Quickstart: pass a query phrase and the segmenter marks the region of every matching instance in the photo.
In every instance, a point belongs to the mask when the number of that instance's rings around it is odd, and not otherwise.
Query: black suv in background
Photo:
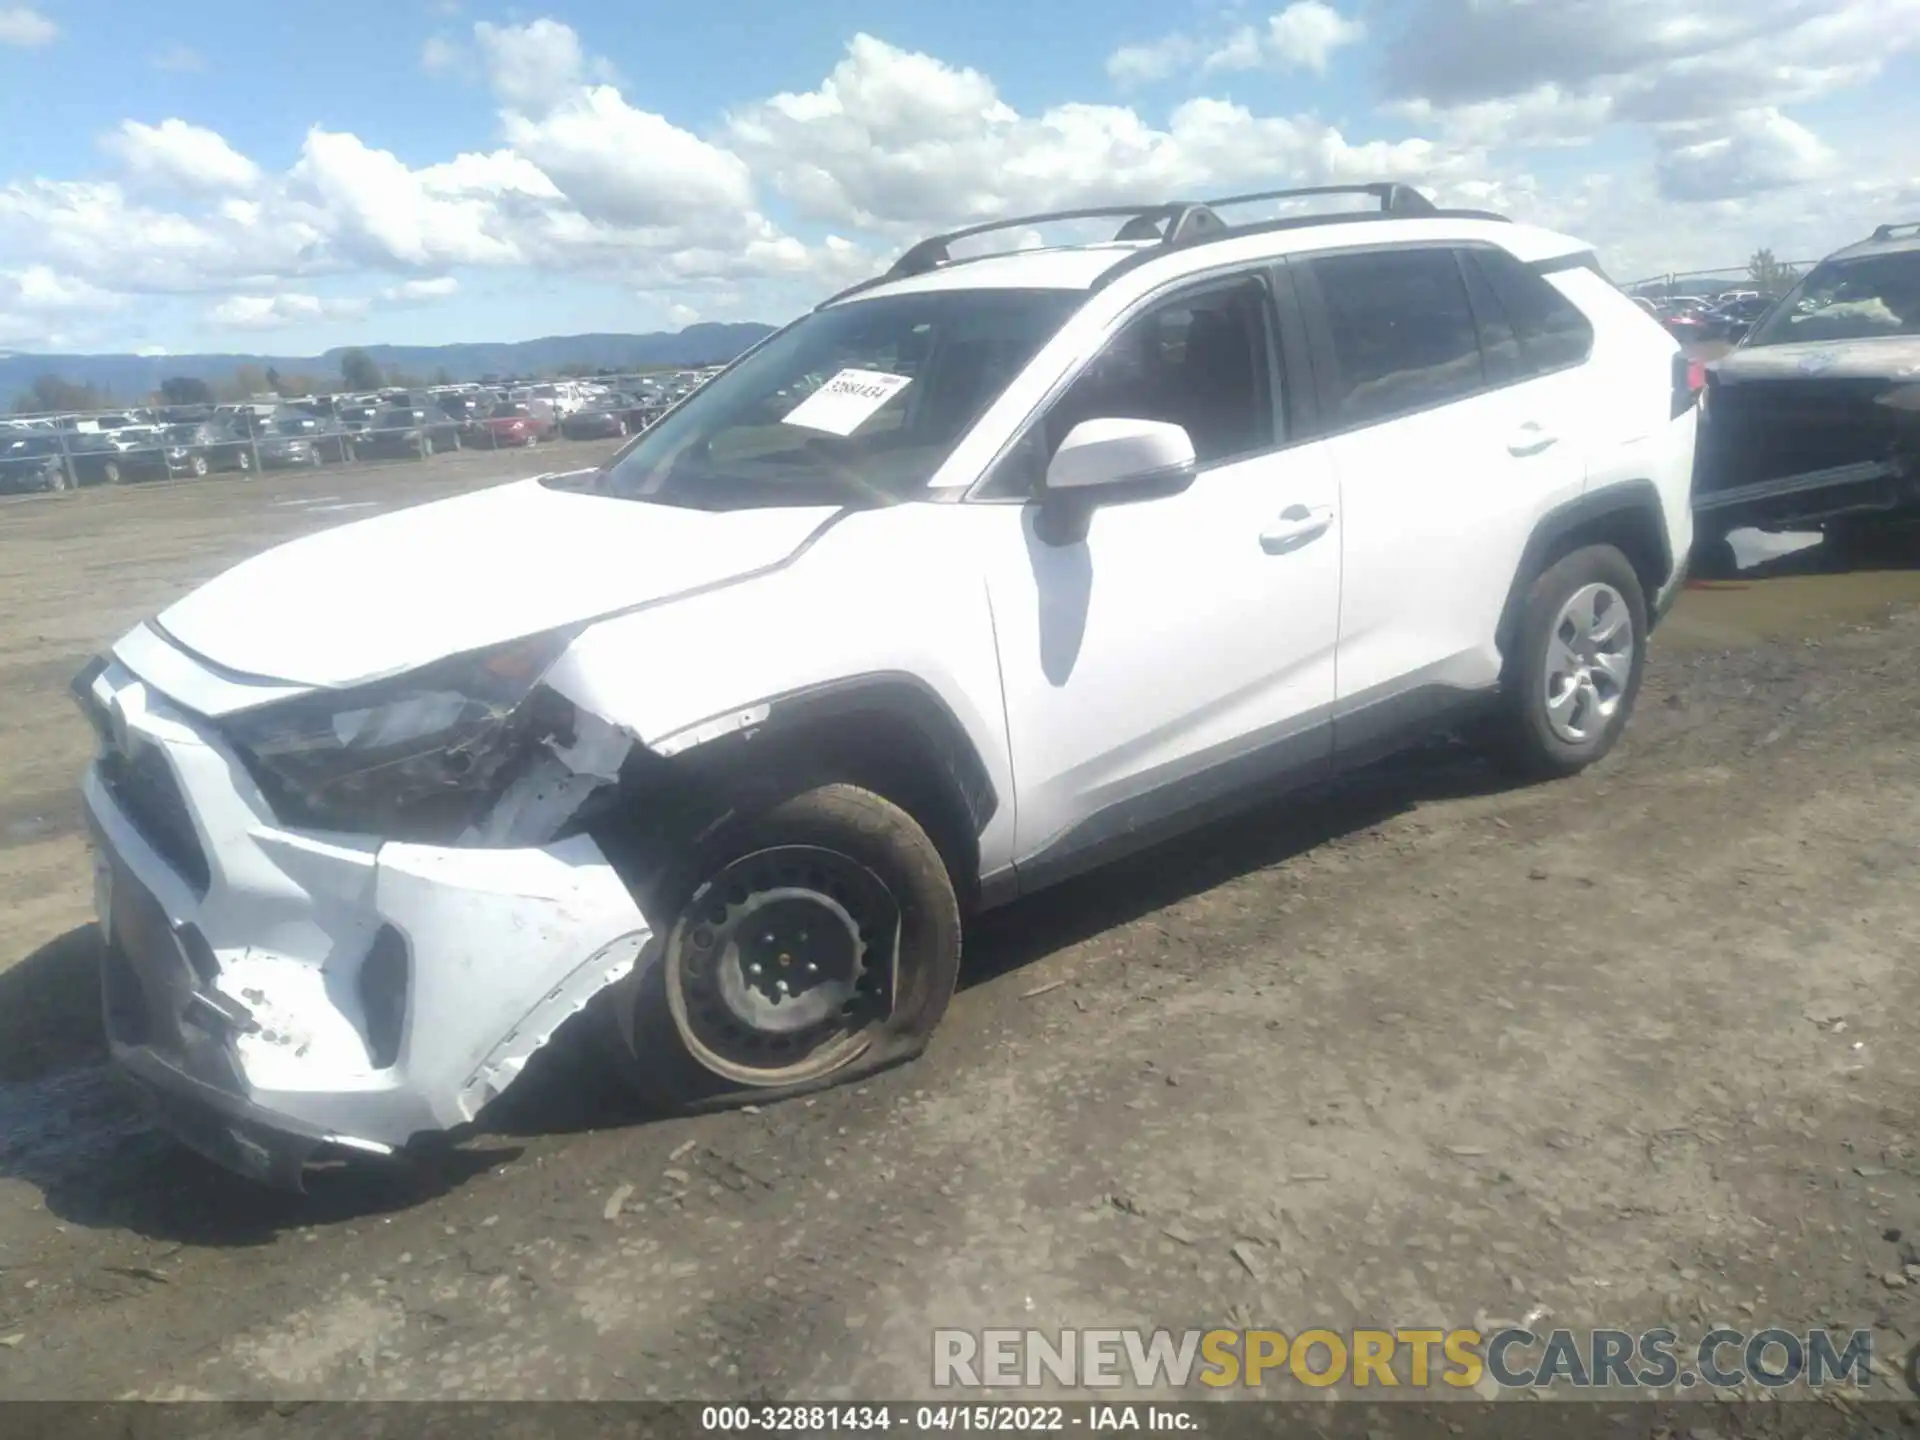
[[[384,408],[373,417],[367,429],[354,438],[359,454],[377,456],[411,456],[423,459],[441,450],[461,449],[461,423],[437,406]]]
[[[1705,568],[1729,566],[1728,532],[1747,526],[1774,531],[1819,528],[1843,544],[1876,534],[1897,519],[1920,519],[1920,223],[1883,225],[1867,240],[1834,253],[1811,270],[1729,353],[1705,367],[1694,492],[1696,544]]]

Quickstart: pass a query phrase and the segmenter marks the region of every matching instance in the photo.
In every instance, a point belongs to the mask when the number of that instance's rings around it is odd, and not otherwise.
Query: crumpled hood
[[[732,580],[785,562],[838,513],[833,507],[763,508],[710,512],[560,490],[527,480],[357,521],[276,547],[235,566],[162,612],[157,621],[177,642],[223,669],[292,684],[343,688],[406,671],[439,658],[511,640]]]
[[[1708,364],[1718,380],[1727,382],[1784,379],[1879,379],[1920,384],[1920,336],[1890,336],[1881,338],[1841,341],[1814,341],[1738,348]]]

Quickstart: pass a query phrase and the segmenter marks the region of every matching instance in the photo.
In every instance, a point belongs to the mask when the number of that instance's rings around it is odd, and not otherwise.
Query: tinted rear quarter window
[[[1433,406],[1477,392],[1485,383],[1476,325],[1458,263],[1451,249],[1435,248],[1350,253],[1316,258],[1311,265],[1324,301],[1338,375],[1333,399],[1336,424],[1353,426]]]
[[[1501,249],[1476,249],[1468,253],[1468,263],[1483,279],[1516,338],[1528,372],[1539,373],[1582,363],[1592,350],[1593,330],[1585,315],[1547,280]]]

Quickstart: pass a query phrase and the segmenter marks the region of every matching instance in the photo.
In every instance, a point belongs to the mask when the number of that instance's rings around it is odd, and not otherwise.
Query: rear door
[[[1571,421],[1553,401],[1555,388],[1527,391],[1524,358],[1485,355],[1480,316],[1472,295],[1482,284],[1457,244],[1412,243],[1326,253],[1299,264],[1324,421],[1340,486],[1343,573],[1337,678],[1335,748],[1351,752],[1389,741],[1496,682],[1501,667],[1495,628],[1526,541],[1543,510],[1580,492],[1584,471],[1577,448],[1562,443],[1561,432]]]

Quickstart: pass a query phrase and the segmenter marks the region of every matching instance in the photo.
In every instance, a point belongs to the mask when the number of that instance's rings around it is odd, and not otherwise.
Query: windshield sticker
[[[878,371],[850,368],[839,371],[783,417],[783,423],[847,437],[911,382],[911,378]]]

